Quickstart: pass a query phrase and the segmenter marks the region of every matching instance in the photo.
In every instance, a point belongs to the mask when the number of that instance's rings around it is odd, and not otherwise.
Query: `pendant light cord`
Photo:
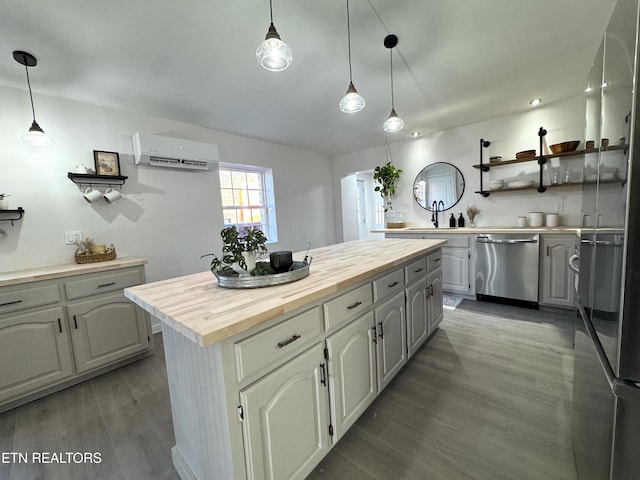
[[[29,91],[32,110],[33,120],[35,123],[35,112],[34,105],[30,83],[30,81],[26,57],[24,57],[25,68]]]
[[[394,87],[393,74],[393,70],[392,53],[393,49],[389,49],[390,53],[390,62],[391,82],[391,95],[392,105],[392,109],[394,109]]]
[[[351,38],[350,29],[350,17],[349,4],[349,0],[346,0],[347,10],[347,20],[348,42],[348,51],[349,69],[349,73],[350,83],[352,83],[352,71],[351,50],[351,43],[350,36]]]
[[[273,24],[273,19],[272,4],[272,0],[269,0],[270,6],[270,22],[272,26]]]

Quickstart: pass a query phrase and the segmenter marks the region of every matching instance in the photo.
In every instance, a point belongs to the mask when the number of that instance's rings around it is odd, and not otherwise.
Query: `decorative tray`
[[[240,275],[234,272],[227,274],[214,273],[218,280],[218,286],[225,288],[236,289],[259,288],[267,287],[294,282],[302,279],[308,276],[312,258],[301,261],[294,261],[292,266],[288,272],[254,276],[250,275]]]

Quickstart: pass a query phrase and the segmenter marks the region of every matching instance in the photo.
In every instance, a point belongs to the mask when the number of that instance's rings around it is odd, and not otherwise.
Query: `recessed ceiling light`
[[[412,138],[413,137],[417,137],[421,135],[421,132],[417,131],[415,131],[411,133]]]
[[[542,99],[540,98],[535,98],[530,101],[530,105],[535,106],[539,105],[542,101]]]
[[[586,93],[590,93],[592,90],[593,89],[589,86],[583,91]]]

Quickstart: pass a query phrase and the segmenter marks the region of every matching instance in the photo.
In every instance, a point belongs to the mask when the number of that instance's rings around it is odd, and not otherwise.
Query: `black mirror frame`
[[[462,192],[458,196],[457,200],[450,206],[438,211],[445,211],[451,209],[460,202],[466,188],[466,181],[461,171],[457,166],[452,164],[448,162],[434,162],[422,168],[418,173],[415,178],[413,185],[413,191],[415,192],[416,183],[424,170],[429,167],[434,165],[441,164],[445,164],[449,165],[457,170],[460,175],[462,179]],[[428,206],[424,206],[419,202],[414,192],[413,197],[417,204],[422,208],[428,211],[434,211]]]

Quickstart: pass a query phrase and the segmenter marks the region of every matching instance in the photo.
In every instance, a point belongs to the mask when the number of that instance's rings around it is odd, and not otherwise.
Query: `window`
[[[273,188],[272,170],[242,165],[221,165],[219,171],[224,222],[225,227],[235,225],[241,234],[246,228],[257,228],[262,230],[270,242],[277,242],[277,233],[275,217],[275,202]]]

